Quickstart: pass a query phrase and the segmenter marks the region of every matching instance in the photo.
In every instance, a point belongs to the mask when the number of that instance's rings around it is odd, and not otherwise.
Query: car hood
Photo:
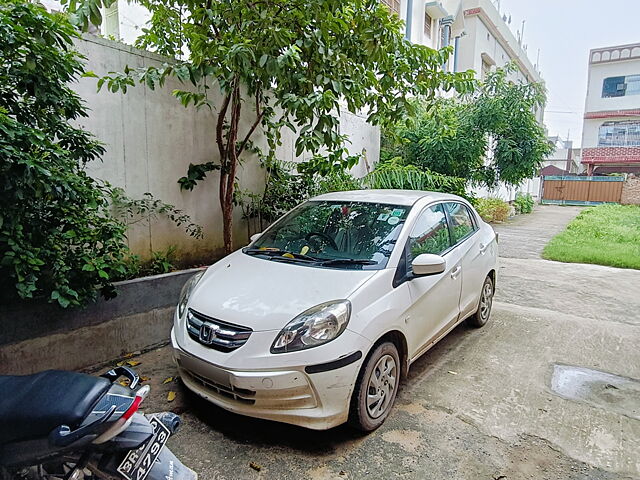
[[[309,308],[328,301],[346,299],[354,292],[375,275],[380,270],[359,270],[309,267],[299,264],[274,261],[245,254],[237,251],[221,260],[209,268],[192,293],[188,306],[196,311],[219,320],[251,328],[255,331],[268,330],[280,330],[292,319]]]

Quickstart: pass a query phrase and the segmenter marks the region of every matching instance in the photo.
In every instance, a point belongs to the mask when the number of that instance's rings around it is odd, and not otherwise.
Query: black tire
[[[490,276],[487,276],[483,284],[480,294],[480,298],[478,308],[476,312],[472,316],[467,319],[467,324],[472,327],[477,328],[481,328],[486,324],[490,317],[495,290],[493,281]]]
[[[378,428],[388,416],[394,404],[399,385],[401,370],[400,358],[396,346],[390,342],[384,342],[377,346],[369,355],[361,367],[351,399],[349,418],[348,422],[353,427],[364,432],[370,432]],[[378,403],[370,403],[368,397],[369,389],[377,389]],[[371,378],[375,374],[380,383],[379,388],[371,384],[377,382]],[[388,390],[391,385],[392,389]]]

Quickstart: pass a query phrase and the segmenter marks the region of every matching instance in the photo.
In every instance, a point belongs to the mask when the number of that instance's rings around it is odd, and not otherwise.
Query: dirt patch
[[[423,441],[421,432],[413,430],[391,430],[386,432],[382,435],[382,439],[387,442],[394,443],[400,446],[404,450],[409,453],[416,453],[423,444]]]

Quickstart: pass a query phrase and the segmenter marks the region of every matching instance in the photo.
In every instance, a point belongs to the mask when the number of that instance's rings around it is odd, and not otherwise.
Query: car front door
[[[458,202],[446,202],[445,207],[456,255],[460,260],[462,286],[460,300],[460,312],[463,317],[473,312],[477,306],[481,288],[487,273],[485,257],[486,253],[486,246],[482,244],[482,240],[475,217],[466,205]]]
[[[412,304],[408,311],[407,323],[409,336],[408,343],[411,358],[415,358],[429,348],[430,344],[451,326],[456,323],[459,315],[459,302],[462,282],[459,252],[453,249],[449,226],[443,204],[437,204],[426,208],[420,213],[413,226],[405,249],[408,286]],[[440,274],[419,277],[412,276],[411,263],[414,258],[423,253],[442,255],[446,261],[445,271]]]

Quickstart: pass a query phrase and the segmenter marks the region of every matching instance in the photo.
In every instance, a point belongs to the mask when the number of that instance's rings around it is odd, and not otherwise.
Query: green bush
[[[534,202],[533,197],[528,193],[526,194],[518,193],[514,201],[514,206],[517,214],[527,214],[532,212],[534,207]]]
[[[126,272],[127,247],[124,224],[111,216],[108,189],[87,175],[85,165],[100,156],[105,150],[94,137],[77,126],[86,115],[86,109],[81,99],[69,86],[83,73],[82,57],[73,50],[72,40],[77,34],[64,15],[48,13],[40,4],[15,0],[0,2],[0,145],[0,286],[2,300],[39,297],[64,307],[82,304],[94,297],[98,289],[107,297],[113,296],[112,279]]]
[[[466,179],[464,179],[441,174],[422,169],[412,165],[403,165],[401,158],[395,158],[385,162],[381,162],[376,166],[375,170],[366,176],[363,180],[367,187],[375,189],[401,189],[435,191],[456,194],[461,196],[465,196]]]
[[[87,113],[83,100],[69,87],[84,73],[83,57],[73,50],[73,40],[78,34],[65,15],[48,13],[40,4],[18,0],[3,0],[0,4],[0,153],[0,301],[7,302],[16,299],[44,298],[63,307],[81,305],[94,298],[99,290],[107,299],[116,295],[111,282],[148,273],[161,273],[171,269],[173,251],[155,252],[149,264],[141,264],[137,256],[131,254],[126,241],[127,226],[140,221],[147,222],[161,215],[184,227],[188,234],[197,238],[202,237],[202,228],[192,223],[185,213],[146,194],[142,200],[130,200],[122,190],[92,179],[86,172],[86,164],[104,154],[104,147],[89,133],[76,126]]]
[[[492,223],[505,221],[508,217],[510,207],[509,204],[498,198],[479,198],[474,201],[476,210],[485,221]]]

